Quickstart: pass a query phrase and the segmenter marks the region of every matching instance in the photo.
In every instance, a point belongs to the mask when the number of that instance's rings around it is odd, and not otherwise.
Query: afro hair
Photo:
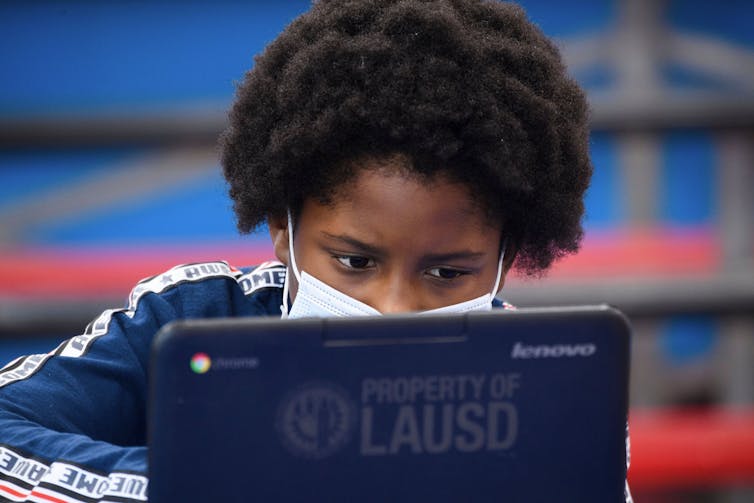
[[[557,48],[517,5],[481,0],[320,0],[294,21],[261,53],[239,86],[227,129],[221,137],[222,163],[240,232],[250,232],[270,217],[284,214],[310,196],[325,201],[354,174],[355,160],[367,157],[385,158],[399,153],[411,160],[411,169],[418,175],[431,177],[441,173],[468,187],[517,247],[516,268],[531,275],[545,271],[555,259],[577,250],[582,236],[583,197],[592,172],[588,149],[587,107],[584,93],[568,75]]]

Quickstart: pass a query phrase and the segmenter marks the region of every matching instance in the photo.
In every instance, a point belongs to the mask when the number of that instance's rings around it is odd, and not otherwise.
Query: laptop
[[[149,442],[150,502],[345,501],[437,502],[444,501],[608,502],[624,500],[630,331],[626,317],[609,306],[594,306],[447,315],[401,315],[367,318],[308,319],[284,320],[268,318],[179,321],[166,326],[156,336],[152,350],[148,420]]]

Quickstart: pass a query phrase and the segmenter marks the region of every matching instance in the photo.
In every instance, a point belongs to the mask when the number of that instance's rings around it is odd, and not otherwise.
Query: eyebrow
[[[369,255],[380,257],[388,255],[384,248],[366,243],[347,235],[335,235],[323,231],[322,235],[329,239],[341,242]],[[455,252],[430,254],[423,257],[423,261],[430,262],[441,262],[453,260],[477,260],[483,257],[486,253],[469,250],[460,250]]]
[[[483,257],[486,254],[482,252],[476,252],[468,250],[463,250],[461,251],[438,254],[431,254],[424,257],[425,260],[429,262],[442,262],[454,260],[477,260]]]
[[[341,243],[346,244],[362,252],[364,252],[370,255],[381,257],[387,254],[384,249],[374,245],[368,244],[347,235],[336,235],[323,231],[322,235],[329,239],[341,242]]]

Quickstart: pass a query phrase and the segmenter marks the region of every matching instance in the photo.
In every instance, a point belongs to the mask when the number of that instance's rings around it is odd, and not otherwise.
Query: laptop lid
[[[629,328],[625,317],[612,308],[601,306],[450,315],[406,315],[366,318],[283,320],[268,318],[183,321],[166,326],[154,340],[150,373],[149,430],[150,502],[197,501],[622,501],[625,481],[625,433],[628,398]]]

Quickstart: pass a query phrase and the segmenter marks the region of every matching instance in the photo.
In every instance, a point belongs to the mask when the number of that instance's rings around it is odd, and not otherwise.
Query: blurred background
[[[513,278],[506,287],[506,299],[520,306],[611,302],[629,315],[634,327],[631,388],[632,468],[630,476],[637,501],[754,501],[754,120],[754,2],[686,0],[529,0],[522,2],[532,20],[559,43],[572,74],[587,88],[592,109],[594,180],[587,197],[586,236],[582,252],[560,263],[543,279]],[[308,1],[60,2],[5,1],[0,4],[0,365],[21,354],[50,351],[60,340],[77,334],[105,307],[121,307],[135,282],[183,262],[224,259],[236,265],[254,264],[272,257],[266,231],[239,238],[217,160],[216,139],[238,83],[258,52],[294,17],[308,8]]]

